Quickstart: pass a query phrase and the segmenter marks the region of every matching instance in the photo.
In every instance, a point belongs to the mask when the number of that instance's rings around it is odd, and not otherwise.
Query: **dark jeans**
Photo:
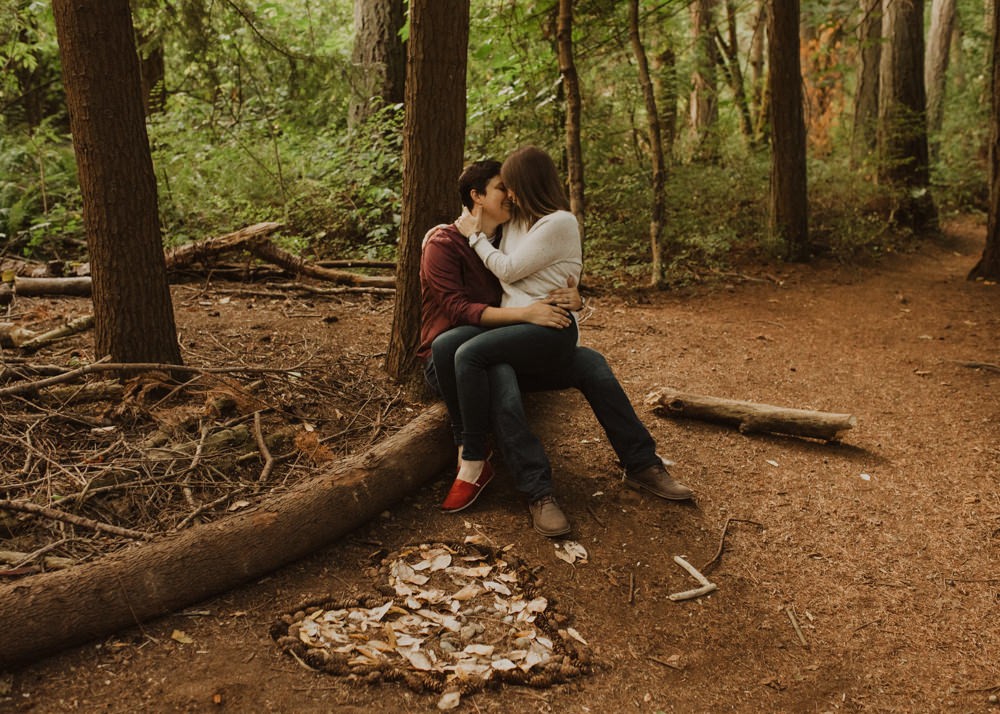
[[[524,411],[521,392],[575,388],[584,395],[605,432],[623,467],[630,475],[659,462],[655,442],[637,415],[628,398],[604,357],[593,349],[580,347],[575,350],[569,363],[562,369],[520,378],[511,365],[501,364],[489,367],[490,409],[492,428],[505,462],[514,476],[516,486],[531,502],[552,492],[552,470],[543,446],[529,428]],[[432,357],[425,366],[425,376],[432,389],[443,395]],[[464,327],[455,329],[469,330],[467,337],[478,332],[480,328]],[[461,443],[461,433],[456,433],[456,443]],[[458,340],[461,333],[451,336]]]
[[[532,324],[515,324],[486,330],[463,343],[455,353],[454,360],[458,400],[463,428],[462,438],[464,459],[473,461],[485,459],[487,454],[487,439],[490,428],[490,386],[488,369],[495,364],[508,364],[520,375],[541,375],[564,368],[569,362],[576,349],[578,330],[574,320],[569,327],[561,329],[543,327]]]

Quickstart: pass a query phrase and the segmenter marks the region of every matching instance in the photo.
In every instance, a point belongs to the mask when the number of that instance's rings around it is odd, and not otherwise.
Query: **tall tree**
[[[989,24],[991,28],[991,101],[989,155],[989,205],[986,242],[983,254],[969,275],[969,279],[982,278],[996,281],[1000,279],[1000,3],[994,0]]]
[[[879,70],[881,54],[881,33],[882,23],[881,0],[860,0],[861,18],[857,28],[859,46],[856,79],[852,144],[854,159],[860,162],[877,147],[878,104],[879,96]]]
[[[720,64],[724,71],[733,95],[733,100],[738,112],[741,132],[752,147],[755,143],[752,118],[749,103],[747,99],[743,74],[740,62],[740,55],[739,38],[737,28],[737,10],[733,0],[726,0],[725,4],[727,33],[725,37],[716,28],[716,40],[720,57]]]
[[[718,103],[717,69],[719,62],[715,36],[715,26],[714,11],[717,0],[692,0],[690,8],[694,57],[693,86],[690,107],[692,128],[695,134],[695,157],[703,161],[716,161],[719,155],[719,138],[717,133]]]
[[[83,217],[91,263],[95,326],[96,353],[118,362],[155,362],[180,364],[181,360],[167,278],[158,217],[156,184],[145,125],[138,58],[128,0],[53,0],[53,6],[71,129],[83,202]]]
[[[931,195],[924,78],[923,0],[883,0],[882,34],[885,42],[880,63],[878,140],[879,148],[879,182],[895,189],[897,204],[895,218],[898,223],[919,232],[934,229],[937,224],[936,209]]]
[[[352,56],[352,62],[356,71],[353,78],[353,95],[349,110],[349,123],[355,125],[365,120],[370,114],[374,104],[390,105],[403,102],[406,71],[406,48],[400,34],[406,20],[405,0],[354,0],[354,17],[355,37]]]
[[[950,51],[956,18],[956,0],[933,0],[931,8],[931,22],[928,34],[928,43],[924,69],[927,100],[928,129],[932,138],[941,130],[943,120],[946,80],[950,56]]]
[[[457,179],[462,169],[466,120],[466,81],[470,4],[469,0],[410,0],[410,19],[403,133],[403,177],[401,231],[397,262],[395,307],[386,363],[387,372],[399,381],[409,382],[414,373],[415,355],[419,342],[421,300],[419,276],[419,266],[423,234],[433,225],[454,220],[460,207],[456,189]]]
[[[786,257],[792,260],[804,260],[809,256],[806,157],[806,135],[804,122],[799,30],[799,0],[786,0],[772,3],[768,17],[768,58],[771,95],[769,120],[772,132],[772,145],[769,224],[771,235],[784,242]]]
[[[652,206],[650,223],[651,265],[652,271],[651,284],[655,287],[662,285],[664,278],[662,235],[666,214],[666,199],[664,193],[666,169],[661,137],[661,132],[653,84],[650,76],[646,54],[641,39],[639,25],[638,0],[629,0],[629,32],[633,53],[636,59],[639,75],[639,79],[645,102],[652,168],[652,184],[651,188]]]
[[[559,0],[557,26],[557,40],[559,67],[566,99],[565,142],[566,147],[570,205],[571,210],[578,219],[582,240],[584,236],[585,202],[584,204],[585,189],[581,137],[582,104],[579,78],[575,64],[573,46],[573,0]]]
[[[767,82],[767,75],[765,71],[765,43],[767,22],[770,0],[758,0],[757,12],[753,24],[753,31],[749,51],[749,62],[751,90],[750,97],[750,104],[754,125],[753,133],[755,145],[761,143],[769,133],[767,122],[769,100]]]

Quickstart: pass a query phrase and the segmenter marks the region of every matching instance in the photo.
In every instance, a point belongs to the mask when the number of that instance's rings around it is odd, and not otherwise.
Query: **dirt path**
[[[538,569],[542,585],[593,647],[595,672],[550,689],[496,688],[465,698],[458,712],[741,711],[1000,711],[989,699],[1000,688],[1000,373],[962,363],[1000,364],[1000,287],[963,279],[983,247],[981,226],[953,224],[946,239],[911,255],[889,257],[873,268],[783,267],[769,279],[660,295],[599,296],[583,331],[583,341],[605,352],[636,404],[657,385],[717,396],[856,414],[860,423],[840,445],[756,435],[702,423],[664,420],[640,408],[664,455],[676,462],[675,475],[697,490],[697,505],[673,505],[623,489],[611,451],[583,399],[572,393],[533,398],[531,408],[556,469],[558,494],[590,561],[573,566],[556,558],[553,543],[529,530],[526,509],[503,477],[467,513],[445,516],[436,509],[447,485],[440,481],[337,545],[240,590],[118,636],[65,653],[0,679],[0,711],[387,712],[436,710],[437,697],[393,684],[371,687],[308,671],[277,649],[267,633],[273,619],[310,597],[371,591],[371,557],[413,543],[457,540],[478,531]],[[678,553],[701,565],[715,555],[723,526],[730,517],[764,524],[731,522],[722,558],[710,574],[720,589],[711,597],[685,603],[670,602],[666,594],[691,587],[693,581],[670,560]],[[377,346],[390,328],[387,310],[365,318],[364,340]],[[175,629],[190,638],[189,644],[171,639]],[[352,329],[343,315],[339,334]]]

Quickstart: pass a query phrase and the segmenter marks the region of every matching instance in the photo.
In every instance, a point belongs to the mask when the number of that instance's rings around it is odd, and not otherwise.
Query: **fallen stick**
[[[85,315],[69,321],[61,326],[43,333],[38,334],[31,339],[20,344],[20,350],[27,352],[33,352],[51,343],[87,330],[94,326],[94,315]]]
[[[737,426],[742,433],[765,432],[815,438],[827,441],[836,441],[848,430],[857,425],[857,418],[850,414],[824,412],[780,407],[771,405],[686,393],[663,387],[646,396],[646,403],[654,407],[654,412],[661,416],[694,418]]]
[[[753,520],[728,517],[722,530],[718,547],[714,556],[702,566],[701,571],[708,571],[719,559],[722,555],[726,538],[730,524],[733,522],[747,523],[752,524],[763,530],[764,528],[763,524]]]
[[[711,582],[700,572],[692,565],[681,556],[674,556],[673,560],[686,570],[702,585],[699,588],[672,594],[668,596],[671,601],[680,601],[697,598],[717,590],[717,585]]]
[[[17,501],[5,499],[0,499],[0,510],[7,510],[31,514],[80,526],[91,530],[100,531],[129,538],[140,540],[151,540],[154,536],[150,534],[109,524],[26,501]]]
[[[29,383],[15,385],[0,389],[0,397],[15,395],[32,394],[43,388],[62,383],[71,382],[83,375],[99,372],[130,372],[163,371],[202,374],[226,374],[285,373],[297,371],[301,366],[289,368],[260,368],[244,367],[222,368],[208,368],[158,363],[109,363],[106,357],[98,361],[48,378]]]
[[[809,647],[795,615],[792,606],[786,607],[786,612],[797,635],[800,642],[804,647]]]

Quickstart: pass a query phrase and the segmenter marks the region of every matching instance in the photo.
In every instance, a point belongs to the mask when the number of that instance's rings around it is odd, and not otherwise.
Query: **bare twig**
[[[747,523],[755,525],[762,530],[765,528],[761,523],[752,520],[729,517],[726,521],[722,530],[718,547],[714,556],[706,563],[702,566],[701,571],[706,573],[719,559],[723,552],[726,537],[729,527],[732,522]]]
[[[797,635],[801,643],[805,647],[809,647],[795,615],[794,610],[791,606],[786,607],[786,612]]]
[[[3,499],[0,503],[0,509],[3,509],[37,515],[54,520],[68,523],[90,529],[130,538],[144,540],[150,540],[155,537],[151,534],[145,533],[108,524],[29,502]]]
[[[207,374],[246,373],[283,373],[294,372],[301,368],[302,364],[289,368],[260,368],[244,367],[208,368],[158,363],[109,363],[106,357],[98,361],[56,376],[30,383],[11,386],[0,390],[0,397],[33,393],[40,389],[56,384],[72,381],[81,376],[92,373],[110,371],[127,372],[160,371]]]
[[[256,442],[261,455],[265,461],[264,466],[258,478],[258,482],[265,482],[268,478],[274,466],[275,460],[268,447],[262,432],[261,426],[260,411],[254,412],[254,422]]]
[[[210,502],[201,505],[177,524],[173,530],[178,531],[182,529],[192,521],[203,513],[212,509],[230,499],[245,489],[243,487],[239,487]]]
[[[674,561],[686,570],[700,583],[701,587],[690,590],[672,594],[668,596],[670,600],[675,601],[694,599],[713,592],[717,589],[717,585],[711,582],[700,572],[684,558],[680,556],[674,556]]]

